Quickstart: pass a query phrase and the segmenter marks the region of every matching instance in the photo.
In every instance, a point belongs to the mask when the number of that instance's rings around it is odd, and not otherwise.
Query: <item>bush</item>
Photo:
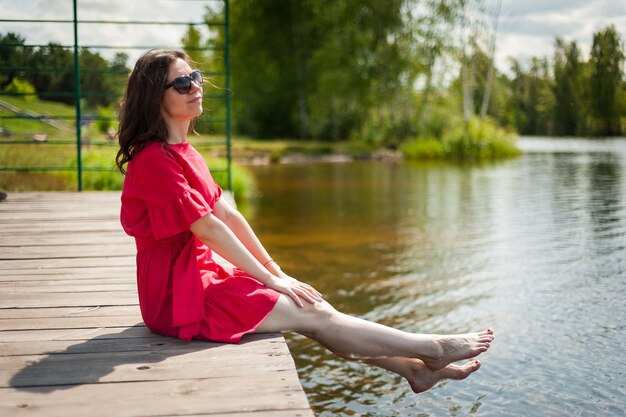
[[[238,204],[244,204],[256,193],[256,185],[254,177],[246,168],[233,163],[231,164],[232,186],[232,191]],[[216,167],[215,172],[212,172],[212,175],[215,180],[224,190],[228,188],[226,171],[219,171],[218,169],[226,165],[224,160],[209,159],[208,162],[209,167]]]
[[[406,159],[421,160],[431,160],[444,159],[445,155],[444,145],[441,141],[431,138],[419,138],[402,144],[400,149]]]
[[[517,147],[512,133],[505,131],[489,119],[481,120],[473,117],[467,125],[459,124],[445,132],[441,140],[430,138],[419,138],[405,143],[400,147],[406,159],[447,159],[465,161],[493,160],[518,156],[522,153]]]
[[[5,92],[10,93],[24,94],[23,99],[27,101],[35,101],[37,98],[35,94],[37,89],[28,81],[16,77],[12,79],[11,83],[6,86],[4,90]]]
[[[109,129],[113,127],[114,119],[108,119],[115,116],[115,112],[111,108],[107,107],[100,107],[100,105],[97,109],[97,115],[98,119],[96,121],[96,125],[99,132],[105,134],[107,133]],[[99,119],[103,117],[105,119]]]
[[[490,119],[481,120],[477,118],[473,118],[464,126],[460,126],[450,130],[443,135],[442,141],[444,145],[445,153],[448,158],[465,161],[502,159],[519,156],[521,152],[516,145],[513,134],[503,129]]]

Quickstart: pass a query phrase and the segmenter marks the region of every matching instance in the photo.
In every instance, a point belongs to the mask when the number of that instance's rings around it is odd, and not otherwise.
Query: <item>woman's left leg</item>
[[[367,359],[357,361],[385,369],[395,373],[405,378],[408,382],[413,392],[420,393],[429,389],[441,380],[449,379],[460,380],[467,378],[472,373],[478,370],[481,365],[480,361],[474,360],[462,365],[457,365],[451,364],[444,368],[438,371],[431,370],[423,361],[413,358],[394,357],[390,358]]]

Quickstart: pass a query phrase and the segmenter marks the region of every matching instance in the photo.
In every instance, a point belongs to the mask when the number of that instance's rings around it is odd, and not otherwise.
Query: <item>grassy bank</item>
[[[488,119],[482,120],[474,118],[466,125],[453,128],[445,132],[441,139],[427,138],[418,138],[403,144],[401,150],[405,158],[415,160],[443,160],[466,161],[479,161],[503,159],[519,156],[521,152],[515,142],[514,133],[504,130]]]
[[[5,171],[0,173],[0,189],[7,191],[72,191],[77,189],[77,175],[75,171],[70,171],[77,166],[76,148],[72,145],[36,144],[9,144],[5,143],[0,146],[0,167],[32,167],[43,168],[48,167],[65,168],[69,171],[51,171],[17,172]],[[117,150],[116,146],[92,146],[84,147],[82,152],[83,180],[83,190],[121,190],[123,182],[123,177],[115,168],[114,160]],[[233,163],[232,168],[232,181],[233,191],[238,201],[244,201],[254,194],[256,190],[253,176],[243,167]],[[227,166],[225,159],[213,156],[211,151],[200,149],[213,173],[215,179],[221,187],[227,188],[227,174],[221,171]]]
[[[77,166],[74,130],[74,120],[64,119],[52,123],[35,119],[0,119],[1,126],[9,135],[0,139],[0,167],[40,167],[42,171],[30,172],[0,171],[0,189],[9,191],[52,190],[75,190],[77,186],[76,173],[70,169]],[[440,138],[420,138],[401,144],[400,150],[405,159],[420,160],[440,160],[477,161],[509,158],[520,154],[511,133],[503,130],[489,120],[483,121],[474,118],[467,126],[452,123],[442,134]],[[233,190],[239,201],[244,201],[256,192],[253,175],[244,167],[249,163],[276,163],[286,157],[296,155],[314,159],[339,154],[358,159],[372,158],[378,151],[363,141],[326,142],[282,139],[258,140],[245,137],[233,137],[231,152],[232,158]],[[83,186],[85,190],[120,190],[124,179],[114,168],[114,159],[117,148],[113,143],[107,142],[103,133],[93,123],[91,127],[82,131],[88,144],[83,147],[82,165],[85,169],[83,176]],[[223,188],[227,188],[227,177],[224,171],[226,151],[225,146],[204,146],[203,143],[224,141],[223,136],[200,135],[191,139],[208,162],[216,180]],[[62,104],[14,97],[3,97],[4,102],[22,112],[28,111],[43,115],[56,115],[70,117],[74,115],[74,107]],[[36,135],[45,135],[46,143],[29,142]],[[6,106],[0,109],[0,115],[14,115]],[[45,171],[45,167],[65,168],[69,171]]]

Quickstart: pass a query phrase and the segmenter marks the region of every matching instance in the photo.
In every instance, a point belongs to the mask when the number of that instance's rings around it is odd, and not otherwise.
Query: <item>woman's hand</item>
[[[309,285],[301,282],[294,278],[282,273],[280,278],[276,277],[271,280],[266,286],[284,294],[292,298],[299,307],[303,307],[302,299],[312,304],[323,301],[321,294]]]

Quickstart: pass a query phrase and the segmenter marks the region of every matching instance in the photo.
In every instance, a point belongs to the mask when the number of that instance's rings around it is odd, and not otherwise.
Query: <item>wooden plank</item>
[[[8,192],[6,200],[1,204],[18,204],[25,207],[32,203],[47,202],[59,202],[69,204],[85,204],[95,202],[110,202],[115,201],[119,202],[120,195],[120,191],[101,191],[95,192],[85,191],[80,193],[72,192],[55,192]]]
[[[95,245],[87,243],[83,245],[76,245],[44,246],[40,247],[36,246],[8,247],[4,247],[0,252],[0,260],[33,259],[81,258],[86,257],[96,257],[102,254],[109,256],[128,256],[135,253],[135,244],[115,244],[105,245],[103,244]]]
[[[107,220],[95,222],[81,222],[69,220],[45,223],[38,223],[34,224],[28,221],[2,224],[2,234],[49,234],[62,233],[68,229],[88,233],[96,233],[104,231],[120,230],[119,220]]]
[[[28,280],[62,280],[70,278],[82,279],[85,280],[112,277],[135,277],[136,271],[134,262],[133,264],[125,265],[114,267],[101,267],[95,268],[91,266],[46,269],[42,268],[27,268],[16,270],[4,270],[0,277],[0,282],[18,280],[21,282]],[[2,263],[4,262],[0,262],[0,270]]]
[[[138,310],[136,314],[125,316],[89,317],[62,317],[32,318],[28,317],[18,318],[0,319],[0,332],[11,330],[27,330],[50,329],[81,328],[99,328],[112,326],[114,327],[133,326],[141,322],[141,317]]]
[[[240,413],[254,410],[265,411],[296,409],[301,410],[309,406],[306,399],[299,395],[300,387],[297,376],[290,372],[285,372],[272,378],[262,375],[247,377],[227,377],[219,379],[156,381],[98,384],[70,385],[62,387],[31,387],[27,391],[13,388],[0,389],[0,414],[14,417],[38,415],[66,417],[76,416],[84,417],[87,409],[90,417],[174,416],[184,414],[197,414]],[[85,408],[85,403],[89,403],[89,408]]]
[[[47,340],[39,341],[33,341],[26,344],[22,342],[0,342],[0,351],[4,357],[28,355],[39,355],[62,354],[66,352],[79,353],[96,353],[117,352],[144,351],[152,349],[156,346],[164,346],[188,343],[177,339],[154,335],[152,337],[113,339],[97,338],[89,339],[89,343],[79,343],[75,340],[71,340],[51,341]]]
[[[0,247],[41,246],[51,246],[56,247],[61,242],[66,245],[79,245],[83,244],[87,241],[94,245],[122,244],[126,244],[134,246],[134,240],[122,232],[118,231],[103,232],[97,235],[86,238],[84,234],[67,232],[62,234],[43,236],[33,236],[15,235],[10,237],[3,237],[0,233]]]
[[[0,333],[0,342],[28,342],[52,340],[83,340],[91,338],[115,339],[122,338],[138,338],[153,337],[154,335],[151,331],[144,326],[124,327],[115,328],[111,326],[106,328],[86,329],[62,329],[24,330],[18,330],[14,331],[8,330]]]
[[[66,279],[30,281],[23,282],[19,281],[8,281],[0,282],[0,293],[5,292],[23,293],[48,292],[74,292],[117,291],[136,291],[136,284],[128,276],[115,279],[106,278],[85,280],[74,285]]]
[[[80,267],[88,267],[95,268],[117,266],[135,266],[135,255],[129,256],[110,257],[106,256],[85,258],[44,259],[26,260],[6,260],[0,261],[0,270],[15,270],[36,268],[41,269],[69,268]]]
[[[33,211],[7,212],[0,212],[0,224],[7,224],[40,223],[48,223],[66,221],[70,219],[75,222],[90,222],[111,221],[119,218],[119,213],[116,214],[109,211],[91,211],[87,212],[78,210],[69,210],[65,213],[63,218],[59,218],[57,211],[49,210],[51,211],[31,210]]]
[[[116,329],[109,329],[107,333],[100,332],[97,336],[67,340],[37,340],[26,343],[19,341],[12,341],[0,342],[0,352],[5,356],[38,355],[69,353],[96,353],[142,351],[171,348],[204,349],[221,345],[220,352],[233,351],[233,355],[243,356],[257,344],[269,352],[269,346],[276,344],[284,344],[284,340],[279,333],[253,334],[244,336],[241,343],[237,345],[226,345],[205,341],[197,341],[187,342],[174,338],[157,335],[148,331],[145,327],[141,327],[141,332],[137,332],[139,326],[114,333],[110,333]],[[134,335],[143,337],[129,337]]]
[[[126,316],[139,313],[139,305],[131,305],[129,306],[107,306],[85,307],[60,307],[40,308],[0,309],[0,319],[7,319],[16,318],[20,319],[25,317],[34,318],[72,317],[97,317]]]
[[[29,291],[37,291],[42,292],[53,291],[58,292],[63,291],[82,292],[87,291],[111,289],[122,290],[134,289],[136,286],[134,282],[133,276],[128,273],[119,276],[121,277],[91,278],[83,279],[77,278],[75,284],[65,276],[61,275],[56,276],[52,279],[32,279],[25,280],[20,278],[11,280],[4,281],[0,280],[0,290]]]
[[[78,293],[50,293],[43,296],[39,293],[20,293],[4,291],[0,291],[0,309],[5,308],[61,307],[111,306],[114,305],[133,305],[137,304],[138,300],[136,293],[130,293],[127,291],[106,291]]]
[[[293,369],[293,360],[288,354],[268,361],[266,353],[253,354],[249,352],[239,355],[238,359],[226,360],[220,356],[201,360],[189,360],[185,358],[177,361],[172,358],[179,358],[169,351],[165,360],[161,356],[142,351],[137,352],[107,352],[100,354],[85,354],[76,356],[71,354],[57,354],[46,356],[45,360],[32,364],[17,360],[20,356],[9,357],[12,364],[20,365],[19,369],[0,368],[0,388],[25,388],[104,383],[155,381],[206,379],[217,379],[216,383],[221,383],[220,379],[228,377],[259,377],[275,372],[287,372]],[[181,376],[181,369],[185,369],[185,374]]]

